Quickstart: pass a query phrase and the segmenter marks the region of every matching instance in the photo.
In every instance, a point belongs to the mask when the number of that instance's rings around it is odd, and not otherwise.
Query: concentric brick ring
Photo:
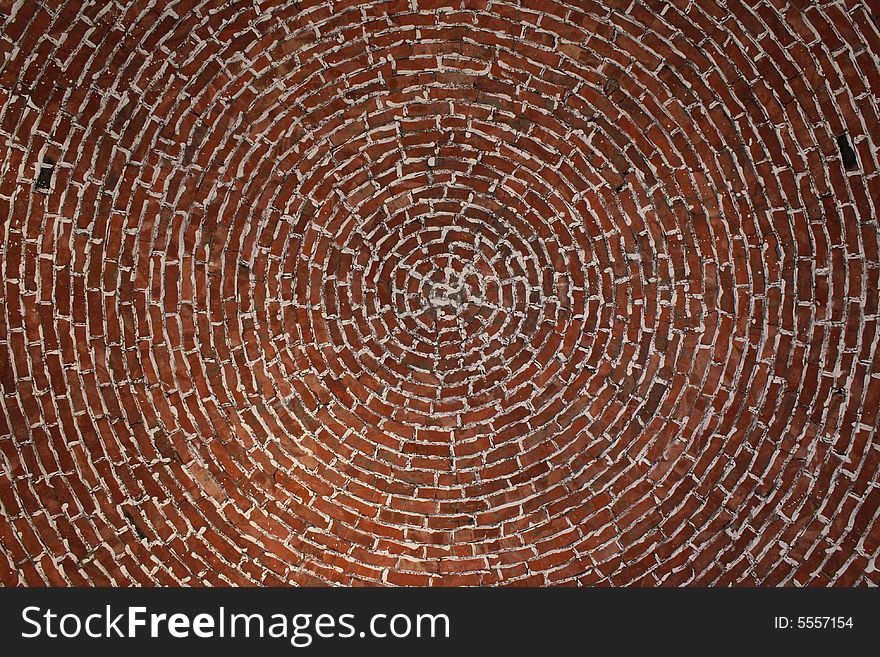
[[[685,584],[878,584],[880,355],[877,350],[878,224],[878,25],[865,4],[665,3],[446,2],[437,0],[318,2],[63,3],[57,10],[26,0],[5,8],[0,36],[0,101],[3,310],[0,320],[1,571],[3,584]]]

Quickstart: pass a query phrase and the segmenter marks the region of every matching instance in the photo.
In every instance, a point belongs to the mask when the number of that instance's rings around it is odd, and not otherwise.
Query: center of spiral
[[[456,314],[462,310],[469,300],[469,295],[464,281],[460,278],[450,283],[435,283],[430,286],[428,293],[428,302],[430,306],[436,310],[452,314]]]

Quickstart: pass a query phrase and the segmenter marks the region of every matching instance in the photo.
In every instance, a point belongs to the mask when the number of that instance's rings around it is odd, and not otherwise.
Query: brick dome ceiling
[[[0,1],[0,309],[0,573],[2,584],[454,584],[773,585],[878,584],[880,351],[878,345],[878,111],[880,38],[876,14],[861,2],[691,2],[496,0],[79,2]]]

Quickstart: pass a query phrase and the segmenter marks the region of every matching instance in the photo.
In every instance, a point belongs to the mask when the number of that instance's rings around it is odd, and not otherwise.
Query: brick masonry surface
[[[878,308],[880,171],[880,37],[877,8],[862,1],[702,0],[521,0],[161,0],[68,1],[0,0],[0,583],[7,585],[243,584],[534,585],[875,585],[880,583],[880,485]]]

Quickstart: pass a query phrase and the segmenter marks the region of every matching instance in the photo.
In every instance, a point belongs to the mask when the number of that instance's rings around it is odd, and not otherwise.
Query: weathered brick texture
[[[51,2],[0,0],[0,583],[5,584],[370,584],[859,585],[880,583],[878,251],[880,42],[876,4],[758,0],[595,1],[505,0],[110,0]]]

